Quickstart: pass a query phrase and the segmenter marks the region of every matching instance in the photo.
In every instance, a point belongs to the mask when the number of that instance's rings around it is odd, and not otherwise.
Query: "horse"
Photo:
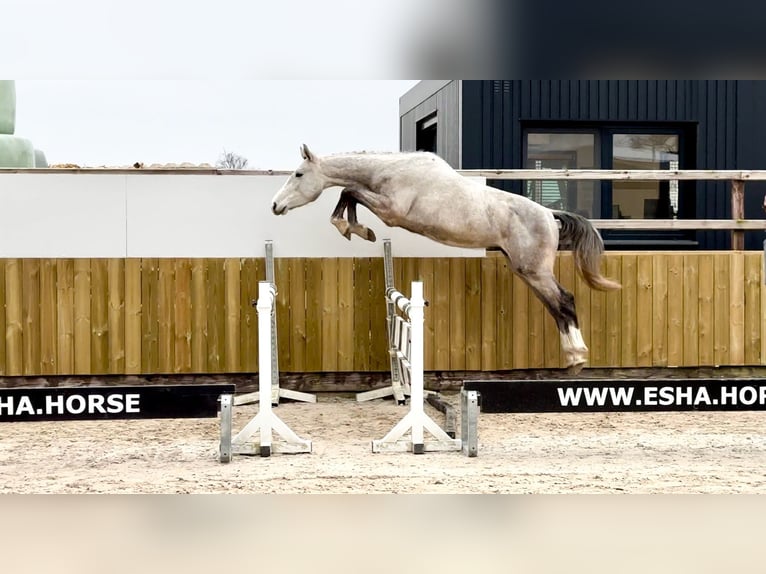
[[[497,248],[504,254],[512,271],[522,279],[542,302],[556,323],[569,372],[578,374],[587,361],[588,349],[580,332],[573,294],[559,284],[554,275],[554,264],[559,245],[572,250],[576,268],[590,288],[603,291],[621,289],[621,284],[600,275],[599,264],[604,245],[599,233],[585,217],[569,212],[549,209],[523,196],[502,191],[461,176],[442,158],[430,152],[378,153],[358,152],[318,157],[304,144],[301,148],[302,162],[272,199],[272,213],[278,216],[315,201],[326,188],[342,187],[339,201],[331,216],[331,222],[347,240],[354,234],[368,241],[376,241],[375,232],[358,222],[356,208],[360,203],[390,227],[400,227],[446,245],[467,248]]]

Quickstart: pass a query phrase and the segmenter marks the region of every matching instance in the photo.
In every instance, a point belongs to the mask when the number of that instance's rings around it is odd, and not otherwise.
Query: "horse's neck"
[[[326,176],[332,185],[345,186],[352,186],[357,185],[370,186],[373,174],[383,166],[381,160],[372,155],[346,155],[328,156],[321,159],[322,173]]]

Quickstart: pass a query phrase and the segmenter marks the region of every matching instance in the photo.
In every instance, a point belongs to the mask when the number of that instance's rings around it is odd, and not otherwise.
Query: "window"
[[[435,112],[416,123],[416,150],[437,153],[437,113]]]
[[[664,170],[692,169],[694,161],[694,127],[683,125],[674,126],[598,125],[575,129],[528,126],[524,133],[524,167],[528,169],[572,169]],[[695,182],[581,181],[526,181],[521,191],[528,197],[550,208],[575,212],[592,219],[667,219],[696,217]],[[602,232],[606,245],[614,247],[626,247],[653,244],[657,245],[672,244],[680,248],[682,243],[688,247],[696,244],[694,232],[676,231],[650,231],[615,230]]]
[[[612,185],[612,219],[672,219],[678,214],[678,182],[614,181]],[[646,170],[679,169],[679,136],[675,134],[632,134],[614,133],[612,139],[612,147],[613,169],[622,170]]]
[[[597,152],[597,138],[595,133],[538,132],[528,134],[526,144],[527,158],[525,164],[526,169],[598,169],[599,159]],[[525,189],[526,196],[552,209],[564,210],[578,213],[589,218],[595,218],[600,211],[599,193],[596,182],[583,181],[540,180],[527,182]]]

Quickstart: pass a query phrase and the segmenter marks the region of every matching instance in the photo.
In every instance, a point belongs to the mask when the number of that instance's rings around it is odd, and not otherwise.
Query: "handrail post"
[[[732,180],[731,185],[731,203],[732,219],[738,221],[744,219],[744,186],[745,182],[742,180]],[[740,230],[733,230],[731,233],[731,246],[732,250],[744,250],[744,231]]]

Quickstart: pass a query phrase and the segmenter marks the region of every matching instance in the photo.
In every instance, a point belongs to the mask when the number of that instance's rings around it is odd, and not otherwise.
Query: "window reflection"
[[[598,159],[596,135],[592,133],[568,133],[553,132],[549,133],[527,133],[527,154],[525,165],[527,169],[598,169],[599,165]],[[594,181],[543,180],[526,182],[525,190],[527,197],[552,209],[559,209],[578,213],[589,218],[600,217],[600,189]]]
[[[663,219],[676,218],[678,211],[678,182],[656,181],[614,181],[613,186],[612,217],[616,219]],[[658,170],[679,169],[679,139],[677,135],[661,134],[613,134],[613,169],[618,170]]]

